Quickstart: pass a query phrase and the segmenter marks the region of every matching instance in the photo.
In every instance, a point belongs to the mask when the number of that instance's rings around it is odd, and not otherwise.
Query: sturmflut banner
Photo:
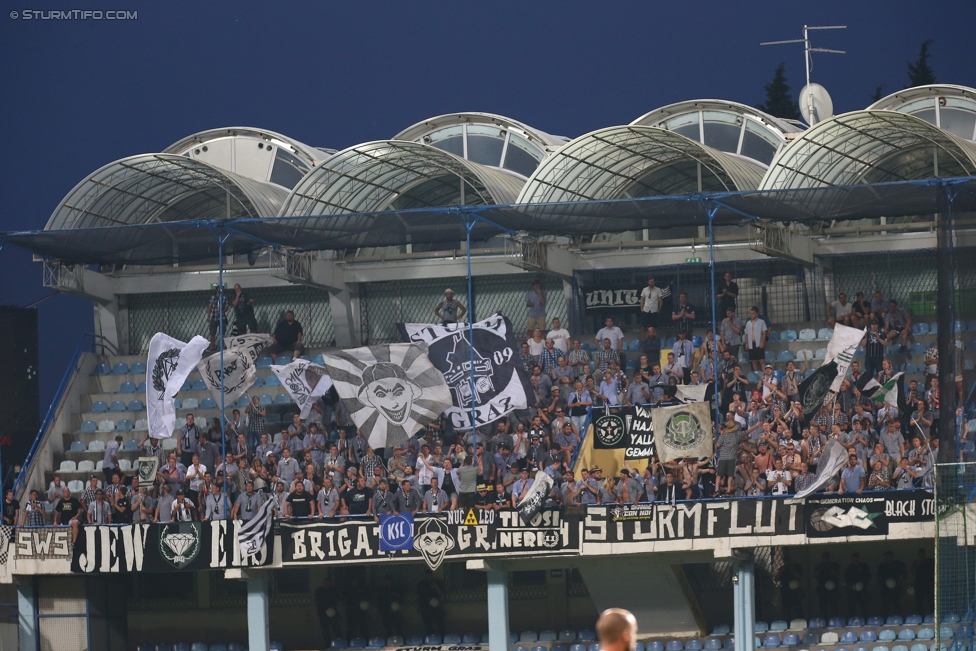
[[[510,321],[502,315],[497,314],[487,319],[473,324],[473,346],[469,339],[469,327],[465,324],[438,325],[397,323],[401,337],[410,342],[427,345],[429,360],[441,374],[449,387],[453,404],[444,411],[455,429],[468,430],[472,428],[472,405],[475,413],[475,426],[480,427],[497,420],[517,409],[524,409],[534,405],[534,395],[527,375],[518,362],[519,346],[516,342]]]

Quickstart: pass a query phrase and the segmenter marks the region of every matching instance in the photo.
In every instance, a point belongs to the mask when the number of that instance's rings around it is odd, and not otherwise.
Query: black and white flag
[[[146,404],[149,436],[158,439],[171,437],[176,425],[176,414],[174,398],[191,372],[200,360],[209,343],[205,337],[196,336],[188,343],[177,340],[163,333],[156,333],[150,342],[146,373]]]
[[[806,379],[802,381],[798,387],[798,397],[802,407],[802,423],[804,428],[821,408],[831,391],[831,387],[838,375],[838,366],[835,360],[824,364]]]
[[[526,526],[531,525],[531,521],[538,513],[544,504],[547,497],[552,490],[554,483],[552,478],[546,473],[541,471],[536,473],[533,484],[518,507],[519,514],[522,521]]]
[[[823,366],[833,361],[837,364],[837,375],[830,386],[830,390],[836,393],[840,390],[841,383],[846,376],[858,345],[864,336],[866,331],[849,327],[842,324],[836,324],[831,339],[828,343],[826,355]]]
[[[275,503],[274,499],[269,499],[262,504],[257,513],[252,519],[243,524],[238,532],[238,542],[242,559],[247,559],[259,553],[267,540],[272,530]]]
[[[375,450],[402,445],[413,434],[439,417],[451,404],[451,395],[444,378],[427,357],[424,347],[413,344],[386,344],[334,352],[324,356],[324,362],[336,391],[357,427],[363,431],[370,445]]]
[[[313,405],[317,399],[321,397],[332,387],[333,383],[325,368],[306,360],[300,359],[285,365],[272,365],[271,369],[278,378],[300,409],[300,417],[302,421],[307,420]]]
[[[224,337],[224,345],[225,349],[243,347],[247,348],[253,360],[256,360],[262,351],[273,343],[274,339],[270,334],[251,333],[242,335],[229,337]]]
[[[216,353],[199,362],[197,367],[212,396],[219,406],[221,399],[221,390],[223,385],[224,404],[235,401],[241,396],[254,384],[256,376],[255,360],[257,355],[252,355],[252,347],[243,346],[223,350],[223,362],[221,366],[221,353]]]
[[[455,429],[468,430],[472,428],[472,405],[475,411],[475,427],[480,427],[497,420],[517,409],[524,409],[535,404],[535,398],[528,376],[518,362],[519,346],[516,342],[510,321],[499,313],[473,325],[474,346],[469,340],[469,327],[465,324],[436,325],[424,324],[397,324],[402,337],[409,342],[427,344],[429,359],[442,374],[450,389],[453,403],[446,411]]]

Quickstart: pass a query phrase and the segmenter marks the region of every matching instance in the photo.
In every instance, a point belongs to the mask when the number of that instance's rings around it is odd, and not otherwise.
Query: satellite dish
[[[825,88],[819,84],[815,83],[809,83],[800,90],[799,103],[800,113],[808,125],[812,126],[833,116],[833,106],[831,97]]]

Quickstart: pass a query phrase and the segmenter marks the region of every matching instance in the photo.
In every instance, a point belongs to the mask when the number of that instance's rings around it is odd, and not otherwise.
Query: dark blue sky
[[[783,61],[794,93],[804,84],[801,45],[759,47],[759,41],[800,38],[802,24],[847,24],[848,30],[815,34],[815,45],[848,50],[848,55],[818,55],[812,77],[831,91],[837,113],[866,107],[876,86],[883,83],[886,95],[907,85],[906,62],[916,58],[922,40],[934,39],[931,62],[940,82],[974,86],[976,2],[859,2],[824,0],[814,3],[758,2],[702,2],[698,3],[541,1],[521,2],[155,2],[4,2],[0,15],[0,131],[3,141],[0,230],[41,229],[61,198],[86,175],[115,158],[160,150],[183,136],[208,128],[245,125],[275,130],[313,145],[340,149],[364,141],[389,138],[403,128],[432,115],[465,110],[499,112],[554,134],[574,136],[605,126],[626,123],[659,106],[690,98],[722,98],[754,105],[764,100],[763,87]],[[42,411],[47,407],[81,334],[92,329],[90,306],[79,298],[58,296],[40,304]],[[24,305],[44,295],[40,269],[25,253],[7,248],[0,252],[0,304]],[[135,21],[53,21],[12,19],[12,10],[121,9],[139,12]]]

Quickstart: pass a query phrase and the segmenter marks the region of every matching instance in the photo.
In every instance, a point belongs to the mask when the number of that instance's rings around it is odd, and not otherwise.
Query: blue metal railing
[[[93,352],[96,344],[96,340],[103,338],[88,332],[82,338],[77,347],[40,426],[39,430],[17,477],[13,485],[14,494],[19,496],[26,483],[37,452],[46,439],[48,431],[55,419],[57,411],[69,383],[76,372],[83,352]]]

